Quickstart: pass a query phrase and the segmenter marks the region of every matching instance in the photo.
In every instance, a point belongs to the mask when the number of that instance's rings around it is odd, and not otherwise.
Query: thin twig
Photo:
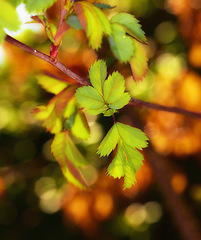
[[[18,47],[38,57],[51,64],[68,76],[75,80],[82,85],[86,85],[84,86],[90,85],[90,82],[76,74],[66,67],[57,59],[55,59],[33,48],[22,43],[8,35],[7,35],[5,39],[5,41],[9,42],[9,43]],[[143,101],[138,99],[132,98],[129,103],[131,105],[136,106],[134,107],[153,109],[160,111],[174,112],[175,113],[184,115],[193,118],[200,118],[201,120],[201,113],[189,111],[181,108],[175,107],[169,107],[157,104],[155,104]]]
[[[129,105],[133,105],[133,106],[141,108],[154,109],[158,111],[163,111],[175,113],[180,114],[193,118],[201,118],[201,112],[194,112],[180,108],[176,107],[169,107],[161,105],[148,102],[143,101],[138,99],[132,98],[129,103]]]
[[[75,73],[73,72],[62,64],[59,60],[53,58],[37,50],[24,44],[8,35],[7,35],[5,39],[5,41],[6,41],[34,55],[35,56],[36,56],[51,64],[56,67],[56,68],[60,70],[68,76],[75,80],[82,85],[90,85],[90,83],[85,79],[81,77]]]

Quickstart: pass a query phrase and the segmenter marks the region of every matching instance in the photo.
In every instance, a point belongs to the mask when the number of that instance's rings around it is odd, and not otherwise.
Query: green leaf
[[[84,140],[89,138],[90,134],[90,131],[88,123],[85,115],[82,111],[78,111],[75,117],[73,126],[72,126],[71,130],[73,135],[80,139]]]
[[[82,27],[79,21],[77,16],[76,15],[72,15],[68,17],[67,22],[70,26],[71,27],[77,30],[81,30],[82,28]]]
[[[0,3],[1,10],[0,13],[0,28],[1,36],[0,40],[2,41],[2,37],[4,37],[4,34],[2,32],[4,28],[5,28],[11,31],[15,31],[19,29],[21,23],[19,19],[18,15],[14,6],[10,3],[4,0],[1,0]]]
[[[86,184],[82,176],[79,168],[86,165],[86,161],[79,151],[78,150],[72,141],[68,133],[69,132],[61,132],[55,136],[51,145],[51,151],[53,155],[57,161],[60,165],[63,173],[67,180],[77,186],[81,188],[85,188]]]
[[[148,60],[147,58],[144,50],[140,43],[134,40],[133,40],[135,47],[135,51],[133,56],[132,57],[130,61],[130,65],[132,72],[133,79],[136,81],[142,80],[145,76],[148,68],[148,63],[147,65]]]
[[[128,93],[124,93],[125,89],[125,82],[124,78],[120,73],[116,72],[113,73],[113,74],[108,77],[108,78],[104,83],[103,88],[104,98],[107,103],[108,103],[110,108],[115,109],[119,109],[127,105],[130,99],[130,95]]]
[[[102,91],[103,85],[107,75],[107,68],[105,62],[101,60],[97,60],[91,67],[89,73],[90,80],[93,87],[98,91],[100,95],[102,95]]]
[[[75,8],[76,15],[77,15],[79,20],[82,27],[86,33],[89,40],[89,44],[92,48],[98,50],[96,49],[100,48],[102,42],[103,34],[110,35],[111,33],[111,28],[109,20],[107,18],[101,10],[92,4],[91,4],[87,2],[76,2],[74,6]]]
[[[108,167],[108,174],[115,178],[119,178],[124,177],[124,189],[129,188],[133,185],[137,178],[135,178],[137,170],[139,170],[143,162],[143,155],[136,149],[141,149],[147,146],[147,141],[148,139],[142,131],[133,127],[117,122],[113,126],[108,132],[102,141],[98,149],[97,153],[103,156],[109,155],[116,146],[118,144],[116,155]]]
[[[107,110],[107,106],[105,104],[104,100],[98,92],[97,90],[90,86],[84,86],[79,88],[78,88],[75,95],[76,98],[81,107],[85,108],[89,114],[96,115],[100,113],[102,113]]]
[[[140,129],[132,127],[128,125],[117,122],[116,124],[119,134],[121,138],[124,143],[131,147],[136,148],[140,150],[143,148],[147,147],[148,143],[147,142],[148,139],[144,132],[143,133]]]
[[[52,6],[56,0],[41,0],[43,1],[39,0],[25,0],[26,8],[28,12],[33,13],[31,12],[38,13],[45,12],[48,8]]]
[[[97,153],[101,155],[99,156],[105,156],[110,154],[112,150],[114,150],[120,138],[120,137],[116,124],[114,124],[110,130],[108,132],[100,144],[98,148],[98,149]]]
[[[113,160],[108,167],[107,171],[109,175],[114,177],[115,178],[119,178],[124,177],[124,189],[129,188],[136,182],[136,173],[140,168],[143,163],[143,155],[138,151],[133,148],[129,147],[128,145],[124,144],[123,144],[121,140],[118,146],[117,152]]]
[[[107,9],[111,9],[115,8],[107,4],[99,3],[94,3],[92,4],[100,9],[105,9],[103,10]]]
[[[68,83],[65,81],[61,79],[57,79],[47,75],[41,74],[40,74],[36,76],[37,78],[37,82],[47,91],[54,94],[57,94],[63,90],[68,86]]]
[[[141,28],[141,25],[140,25],[138,20],[132,15],[128,13],[119,13],[115,15],[114,15],[110,21],[112,23],[116,23],[122,25],[125,29],[127,33],[128,33],[135,38],[141,42],[146,42],[147,40],[145,36],[145,34]]]
[[[107,171],[109,175],[114,177],[115,178],[119,178],[124,177],[125,173],[125,169],[126,161],[124,153],[121,142],[118,146],[117,151],[117,152],[114,158],[108,167]]]
[[[112,23],[111,25],[112,29],[112,33],[110,37],[109,35],[109,41],[111,49],[116,58],[121,62],[125,63],[129,61],[131,61],[130,60],[134,53],[135,47],[134,49],[133,39],[129,36],[126,35],[126,32],[123,26],[120,25],[115,23]]]

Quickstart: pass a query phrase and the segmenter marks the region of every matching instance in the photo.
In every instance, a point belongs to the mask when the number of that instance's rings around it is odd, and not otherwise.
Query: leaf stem
[[[9,42],[9,43],[18,47],[32,54],[37,57],[38,57],[51,64],[68,76],[75,80],[80,84],[85,86],[90,85],[90,82],[76,74],[66,67],[57,59],[55,59],[29,46],[28,46],[17,40],[8,35],[7,35],[5,39],[5,41]],[[153,109],[159,111],[163,111],[175,113],[184,115],[188,117],[201,119],[201,112],[194,112],[186,110],[181,108],[175,107],[169,107],[161,105],[143,101],[138,99],[132,98],[131,99],[128,105],[132,105],[136,107],[142,108]],[[116,121],[114,117],[112,118]]]

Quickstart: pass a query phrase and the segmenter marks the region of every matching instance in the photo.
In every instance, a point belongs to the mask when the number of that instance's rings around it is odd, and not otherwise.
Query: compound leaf
[[[112,23],[116,23],[122,25],[125,29],[127,33],[128,33],[135,38],[141,42],[146,42],[147,40],[145,36],[145,34],[141,28],[141,25],[140,25],[138,20],[132,15],[128,13],[119,13],[115,15],[114,15],[110,21]]]
[[[103,85],[107,75],[107,69],[105,61],[99,60],[92,65],[89,71],[89,75],[92,86],[102,95],[102,91]]]
[[[116,124],[114,124],[108,132],[100,144],[98,148],[98,149],[97,153],[101,155],[99,156],[105,156],[110,154],[113,149],[114,151],[114,149],[116,146],[118,142],[120,137],[119,134],[118,130],[116,126]]]
[[[123,108],[123,107],[129,103],[130,99],[131,98],[129,93],[123,93],[116,101],[108,103],[108,105],[111,109],[115,110]]]
[[[107,106],[105,104],[104,100],[101,95],[100,95],[96,89],[90,86],[84,86],[79,88],[78,88],[75,95],[77,101],[80,105],[80,106],[85,108],[89,114],[96,115],[100,113],[102,113],[107,110]]]
[[[148,60],[147,58],[144,50],[140,43],[134,40],[133,39],[134,46],[135,44],[135,48],[134,55],[132,57],[130,61],[130,65],[132,72],[133,79],[136,81],[142,80],[143,78],[146,74],[148,67],[148,63],[147,65]]]
[[[82,26],[89,40],[89,44],[92,48],[97,50],[101,46],[103,34],[110,35],[111,33],[111,28],[109,20],[107,18],[101,10],[97,7],[87,2],[78,2],[74,4],[75,10],[75,11]]]
[[[60,165],[63,173],[67,180],[77,186],[81,188],[85,188],[86,184],[82,176],[79,168],[86,165],[86,161],[79,151],[78,150],[72,141],[67,131],[66,132],[62,132],[56,135],[55,136],[51,145],[51,151],[56,160]]]
[[[127,36],[124,27],[116,23],[112,23],[111,25],[112,29],[112,33],[110,37],[109,35],[109,41],[111,49],[116,58],[121,62],[125,63],[129,61],[130,61],[135,49],[134,47],[133,40],[130,36]]]

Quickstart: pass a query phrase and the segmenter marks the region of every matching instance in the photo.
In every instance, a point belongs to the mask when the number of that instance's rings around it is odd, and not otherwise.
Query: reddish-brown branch
[[[36,56],[51,64],[56,67],[56,68],[60,70],[68,76],[75,80],[82,85],[89,85],[90,83],[85,79],[76,74],[66,67],[59,61],[58,60],[51,57],[37,50],[22,43],[15,39],[10,36],[7,35],[5,39],[5,41],[6,41],[34,55],[35,56]]]
[[[38,57],[51,64],[64,73],[68,76],[75,80],[82,85],[90,85],[90,83],[85,79],[76,74],[66,67],[57,59],[55,59],[37,50],[32,48],[7,35],[5,39],[5,41],[9,42],[9,43],[18,47]],[[134,107],[153,109],[160,111],[174,112],[175,113],[182,114],[186,116],[196,118],[200,118],[201,120],[201,113],[189,111],[181,108],[175,107],[167,107],[162,105],[156,104],[155,104],[132,98],[129,103],[131,105],[136,106]]]
[[[146,102],[138,99],[132,98],[129,103],[129,105],[132,105],[136,107],[142,108],[153,109],[159,111],[163,111],[175,113],[180,114],[193,118],[201,118],[201,112],[194,112],[186,110],[181,108],[175,107],[169,107],[157,104]]]

